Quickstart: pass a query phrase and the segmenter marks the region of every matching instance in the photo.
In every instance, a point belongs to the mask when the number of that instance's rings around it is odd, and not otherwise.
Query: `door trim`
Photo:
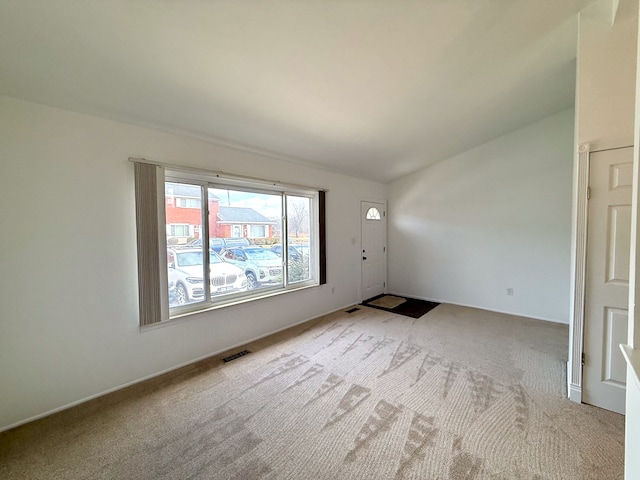
[[[602,151],[633,147],[633,139],[626,139],[613,142],[587,143],[578,145],[574,181],[573,237],[572,244],[572,293],[570,333],[569,340],[569,361],[567,365],[568,396],[571,401],[582,403],[583,370],[582,365],[582,357],[584,349],[584,326],[586,275],[586,256],[588,205],[589,167],[590,154]]]
[[[388,209],[387,200],[374,199],[368,198],[370,199],[361,199],[359,205],[359,209],[360,241],[360,247],[358,251],[359,255],[360,273],[359,291],[360,303],[368,299],[369,298],[365,298],[363,284],[362,263],[363,237],[364,220],[362,213],[362,205],[365,203],[374,203],[383,205],[385,218],[385,228],[384,232],[385,236],[384,265],[385,278],[384,279],[384,293],[388,293],[388,214],[387,216]]]

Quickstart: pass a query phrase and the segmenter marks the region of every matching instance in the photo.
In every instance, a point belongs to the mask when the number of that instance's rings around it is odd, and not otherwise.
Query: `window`
[[[378,209],[374,207],[370,207],[367,212],[366,215],[366,219],[369,220],[381,220],[381,216],[379,211]]]
[[[250,232],[250,236],[254,238],[264,238],[268,237],[268,236],[266,232],[266,226],[264,225],[251,225],[249,226]]]
[[[203,172],[185,171],[136,162],[136,188],[141,324],[145,325],[199,311],[234,303],[253,300],[310,286],[326,283],[324,245],[324,191],[301,187],[292,187],[265,181],[241,179]],[[158,254],[149,254],[154,245]]]
[[[308,280],[314,276],[314,264],[310,261],[313,257],[314,247],[313,243],[308,241],[309,233],[312,229],[311,220],[312,216],[311,212],[312,206],[310,197],[292,196],[287,196],[287,229],[289,241],[288,251],[288,281],[292,283],[297,282],[303,282]]]
[[[200,200],[197,198],[177,198],[175,199],[176,203],[176,207],[183,208],[200,208]]]
[[[170,224],[168,230],[169,230],[168,237],[188,237],[190,232],[189,225],[183,224]]]

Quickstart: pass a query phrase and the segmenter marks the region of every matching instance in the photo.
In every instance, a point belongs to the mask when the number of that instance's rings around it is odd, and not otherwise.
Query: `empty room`
[[[640,103],[637,99],[638,0],[475,1],[312,0],[308,1],[0,0],[0,193],[2,265],[0,324],[0,479],[640,479],[640,339],[638,229]]]

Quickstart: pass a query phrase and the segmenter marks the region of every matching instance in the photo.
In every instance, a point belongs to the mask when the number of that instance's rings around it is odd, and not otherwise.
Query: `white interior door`
[[[361,207],[362,249],[361,277],[362,279],[362,301],[381,294],[385,292],[387,271],[386,266],[386,215],[384,203],[366,202],[362,201]]]
[[[626,365],[618,345],[627,341],[631,221],[631,214],[633,158],[633,147],[591,153],[589,163],[589,180],[590,196],[588,206],[586,286],[585,297],[583,402],[620,413],[625,412]]]

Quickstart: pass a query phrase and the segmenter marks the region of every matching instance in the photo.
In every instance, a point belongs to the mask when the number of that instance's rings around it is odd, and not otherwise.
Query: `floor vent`
[[[346,313],[353,313],[360,310],[359,308],[355,307],[353,308],[352,308],[346,311]]]
[[[223,361],[226,363],[248,354],[251,353],[249,350],[243,350],[227,357],[223,358]]]

